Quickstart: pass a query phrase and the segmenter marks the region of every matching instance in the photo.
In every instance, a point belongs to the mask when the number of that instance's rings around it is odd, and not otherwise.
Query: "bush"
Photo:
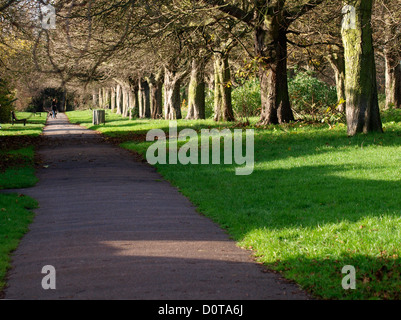
[[[291,105],[295,115],[299,118],[308,118],[314,121],[331,122],[342,122],[343,115],[335,110],[337,106],[337,97],[336,88],[328,85],[314,76],[313,72],[305,71],[295,71],[295,77],[288,79],[289,93]],[[261,111],[261,96],[259,80],[257,78],[245,81],[239,86],[233,89],[232,94],[232,100],[233,110],[236,118],[241,118],[259,116]],[[206,114],[207,118],[212,117],[214,110],[214,91],[208,91],[206,98]]]
[[[232,93],[233,109],[235,116],[241,118],[248,117],[259,116],[261,111],[261,99],[260,84],[257,79],[247,81],[242,85],[234,89]]]
[[[288,84],[288,90],[290,97],[292,108],[295,114],[302,117],[308,115],[312,117],[312,120],[320,120],[329,106],[337,105],[337,93],[336,88],[328,85],[324,82],[315,77],[313,72],[307,71],[297,71],[296,69],[294,78],[289,79]]]
[[[8,85],[4,80],[0,80],[0,123],[6,123],[10,122],[10,118],[11,116],[10,114],[13,109],[14,96],[13,95],[9,89]]]
[[[232,105],[234,114],[236,118],[243,118],[255,116],[260,116],[261,104],[260,88],[259,81],[255,79],[246,81],[243,85],[238,86],[237,88],[233,88],[232,93]],[[206,118],[212,118],[214,114],[214,90],[207,90],[206,97],[205,105],[206,113]]]

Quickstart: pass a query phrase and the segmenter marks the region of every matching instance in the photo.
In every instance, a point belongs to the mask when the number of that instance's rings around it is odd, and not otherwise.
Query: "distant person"
[[[53,99],[52,104],[52,113],[53,119],[55,119],[57,115],[57,100],[55,99]]]

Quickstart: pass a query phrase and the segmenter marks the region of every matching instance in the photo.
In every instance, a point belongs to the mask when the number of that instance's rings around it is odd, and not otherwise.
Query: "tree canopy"
[[[260,88],[259,125],[288,123],[299,118],[289,93],[289,81],[296,71],[312,71],[320,80],[336,87],[337,105],[332,107],[333,112],[348,113],[348,125],[354,121],[357,114],[366,114],[366,107],[355,95],[359,88],[366,87],[377,101],[378,92],[386,93],[386,108],[401,107],[401,60],[399,3],[395,0],[368,2],[372,9],[361,12],[362,26],[359,22],[359,7],[362,1],[292,0],[261,1],[225,0],[180,1],[126,0],[117,1],[69,0],[42,1],[2,0],[0,4],[0,23],[2,30],[0,41],[0,66],[1,78],[7,81],[16,90],[20,107],[27,107],[30,97],[35,97],[46,87],[55,87],[75,94],[75,105],[110,108],[124,116],[174,119],[183,117],[182,106],[187,107],[186,119],[205,119],[205,100],[209,91],[213,93],[213,114],[216,121],[235,121],[238,115],[233,107],[232,90],[251,78],[256,79]],[[364,63],[358,71],[351,67],[352,59],[358,59],[358,53],[347,50],[362,42],[368,45],[364,49],[372,52],[369,64]],[[377,126],[362,125],[348,132],[352,135],[359,131],[381,130],[380,117],[376,114]],[[377,84],[361,83],[367,73],[376,80]],[[369,32],[368,38],[361,38],[367,32],[349,34],[361,26]],[[352,19],[348,23],[357,23],[344,30],[345,19]],[[49,16],[48,8],[54,8],[55,17]],[[354,84],[350,79],[354,71],[361,73],[354,76]],[[55,26],[49,25],[49,19],[54,19]],[[352,107],[357,111],[351,116]]]

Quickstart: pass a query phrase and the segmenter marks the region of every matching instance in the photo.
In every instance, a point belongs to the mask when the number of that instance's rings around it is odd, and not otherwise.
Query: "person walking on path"
[[[55,99],[53,99],[52,104],[52,114],[54,120],[57,116],[57,100]]]

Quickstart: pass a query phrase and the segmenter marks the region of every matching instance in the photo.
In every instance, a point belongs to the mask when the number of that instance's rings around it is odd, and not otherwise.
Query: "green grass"
[[[6,273],[10,266],[10,253],[16,249],[22,236],[28,231],[28,227],[32,220],[34,215],[31,210],[37,207],[36,201],[31,198],[15,194],[0,194],[0,293],[6,284],[5,279]]]
[[[5,189],[13,189],[26,188],[34,186],[38,181],[38,180],[35,174],[34,159],[35,151],[33,146],[28,147],[10,151],[0,151],[0,157],[9,159],[10,165],[5,171],[0,171],[0,190]]]
[[[29,113],[17,113],[17,119],[28,119],[26,126],[20,123],[16,124],[1,124],[0,137],[0,190],[11,189],[20,189],[34,186],[38,180],[35,174],[34,160],[35,150],[34,142],[36,137],[40,135],[46,121],[46,114],[42,113],[41,117],[38,116],[34,117]],[[34,215],[31,210],[37,207],[37,203],[34,199],[18,194],[0,194],[0,294],[5,285],[5,279],[6,273],[10,266],[10,253],[16,249],[21,238],[26,233]]]
[[[34,139],[41,134],[46,122],[46,113],[34,116],[30,113],[18,112],[16,115],[18,119],[28,119],[25,127],[22,123],[10,124],[1,124],[0,137],[1,146],[0,153],[0,189],[10,189],[25,188],[34,186],[38,181],[35,175],[34,160],[35,150]]]
[[[21,123],[16,123],[13,125],[10,123],[1,123],[0,135],[0,139],[7,136],[37,136],[41,134],[44,125],[46,121],[46,113],[41,113],[39,116],[39,112],[35,117],[32,113],[22,112],[16,112],[17,119],[27,119],[26,127]]]
[[[251,176],[235,176],[235,165],[156,165],[158,171],[176,186],[198,207],[199,211],[211,218],[228,231],[240,246],[252,250],[259,261],[264,263],[268,268],[279,271],[287,278],[294,280],[311,293],[324,299],[401,299],[401,187],[401,126],[399,122],[401,114],[400,110],[384,115],[385,134],[360,135],[350,138],[346,136],[346,128],[340,125],[331,130],[321,125],[303,125],[273,126],[255,131],[255,170]],[[145,131],[151,128],[167,128],[167,122],[133,121],[121,120],[117,118],[105,126],[93,128],[111,136],[124,135],[128,131]],[[344,276],[341,272],[344,265],[353,265],[357,272],[356,290],[344,290],[341,285]],[[124,142],[123,147],[145,154],[150,142]],[[211,127],[211,121],[197,122],[179,121],[179,127]]]

